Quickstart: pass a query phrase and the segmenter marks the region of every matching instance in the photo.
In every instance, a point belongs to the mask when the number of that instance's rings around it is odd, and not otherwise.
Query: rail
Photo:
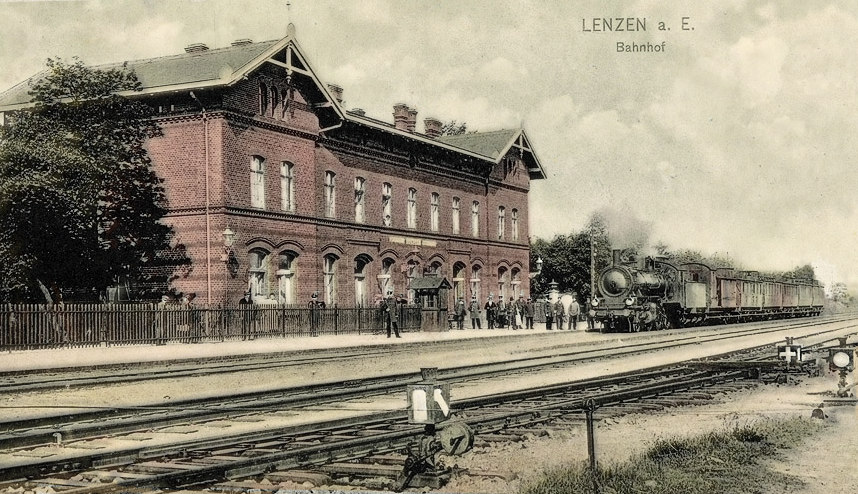
[[[314,309],[306,307],[279,305],[258,305],[198,306],[183,304],[132,304],[0,304],[0,350],[10,350],[64,347],[116,346],[121,345],[207,342],[244,339],[372,333],[384,331],[386,321],[377,307],[342,308],[336,307]],[[399,325],[401,331],[420,331],[425,311],[417,306],[402,307]]]

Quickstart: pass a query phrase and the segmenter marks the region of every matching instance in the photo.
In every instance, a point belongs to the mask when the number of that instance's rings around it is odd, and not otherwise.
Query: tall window
[[[293,171],[294,165],[287,161],[282,161],[280,170],[281,192],[281,210],[289,212],[295,212],[294,180]]]
[[[385,258],[382,262],[382,266],[381,273],[378,277],[380,291],[384,297],[393,296],[395,289],[394,282],[392,278],[393,268],[395,261],[391,258]]]
[[[356,177],[354,184],[354,203],[355,223],[364,223],[365,219],[365,179],[361,177]]]
[[[518,209],[512,209],[511,214],[511,219],[512,241],[519,241],[519,236],[518,213]]]
[[[479,236],[479,201],[473,201],[471,211],[471,233],[474,238]]]
[[[452,202],[452,230],[453,234],[458,234],[460,231],[460,199],[457,197],[453,197]]]
[[[297,254],[291,251],[285,251],[280,253],[278,267],[276,273],[278,285],[278,303],[285,304],[296,304],[296,284],[295,261]]]
[[[355,302],[357,307],[362,307],[367,305],[367,285],[366,281],[367,267],[371,260],[367,255],[362,254],[355,258],[354,263],[355,296]]]
[[[471,289],[471,296],[476,298],[478,301],[482,300],[481,295],[481,266],[475,264],[472,268],[472,277],[470,281]]]
[[[336,203],[335,173],[331,171],[326,171],[325,176],[325,216],[331,218],[335,217],[336,213],[335,207]]]
[[[505,207],[501,206],[498,209],[498,216],[497,235],[499,240],[503,240],[505,236]]]
[[[507,302],[509,283],[509,271],[504,267],[498,267],[498,292],[499,300],[503,301],[505,305]]]
[[[268,110],[268,88],[264,83],[260,83],[260,111],[259,113],[264,115]]]
[[[407,207],[407,227],[412,229],[416,229],[417,217],[417,190],[413,188],[408,188]]]
[[[430,227],[431,231],[436,232],[439,230],[439,204],[440,198],[438,193],[431,193],[430,216]]]
[[[382,186],[382,224],[385,226],[392,226],[392,185],[388,183],[384,183]]]
[[[323,257],[323,273],[324,283],[325,303],[328,305],[333,305],[337,303],[337,263],[338,259],[334,254],[329,254]]]
[[[268,292],[268,280],[267,276],[268,272],[269,252],[262,249],[254,249],[249,252],[249,278],[248,283],[252,297],[262,296],[267,298]]]
[[[260,156],[253,156],[251,160],[251,173],[250,177],[251,185],[251,207],[265,209],[265,178],[264,159]]]
[[[465,271],[466,267],[464,263],[456,262],[453,266],[453,274],[452,281],[453,287],[454,303],[461,299],[465,299],[465,288],[466,284],[465,275]]]

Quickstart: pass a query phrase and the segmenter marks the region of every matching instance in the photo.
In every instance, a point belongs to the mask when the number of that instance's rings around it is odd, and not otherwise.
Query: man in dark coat
[[[239,302],[239,310],[241,314],[242,324],[242,340],[253,339],[252,330],[254,319],[254,304],[251,297],[251,292],[247,291]]]
[[[544,307],[544,311],[546,320],[546,330],[553,330],[552,326],[554,317],[554,312],[552,303],[548,300],[545,300],[543,307]]]
[[[465,329],[463,325],[466,313],[466,308],[464,300],[460,298],[457,302],[455,308],[455,313],[457,325],[457,329],[461,330]]]
[[[494,329],[495,325],[495,321],[497,314],[497,304],[494,302],[492,293],[490,294],[484,308],[485,308],[488,329]]]
[[[401,309],[400,296],[395,297],[397,298],[390,297],[385,301],[386,321],[387,337],[391,338],[391,331],[395,334],[396,338],[400,338],[399,325],[401,314]]]

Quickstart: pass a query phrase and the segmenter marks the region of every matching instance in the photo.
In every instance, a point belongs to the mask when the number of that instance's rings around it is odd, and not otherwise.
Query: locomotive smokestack
[[[621,264],[620,260],[621,258],[621,254],[622,250],[620,249],[613,249],[612,252],[612,261],[614,266],[617,266]]]

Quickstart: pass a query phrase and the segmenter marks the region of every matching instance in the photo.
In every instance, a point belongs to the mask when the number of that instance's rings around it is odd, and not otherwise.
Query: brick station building
[[[455,297],[484,301],[489,293],[507,298],[529,293],[528,196],[530,181],[545,178],[544,171],[522,128],[441,137],[441,121],[425,118],[423,134],[416,131],[417,111],[404,104],[393,105],[393,124],[370,118],[361,111],[343,109],[341,88],[322,83],[295,39],[295,28],[290,25],[286,38],[265,42],[237,41],[227,48],[210,49],[200,44],[188,46],[183,54],[126,62],[142,82],[142,96],[156,109],[163,136],[148,141],[148,151],[158,174],[163,178],[170,208],[167,218],[193,261],[188,273],[174,282],[176,291],[196,294],[199,303],[235,303],[248,288],[255,297],[273,298],[287,304],[306,304],[315,291],[327,303],[346,307],[371,304],[376,297],[389,293],[413,295],[409,288],[412,279],[429,275],[445,276],[452,286],[445,303],[450,307]],[[0,112],[28,106],[26,81],[0,96]],[[234,232],[234,244],[226,248],[223,232]]]

